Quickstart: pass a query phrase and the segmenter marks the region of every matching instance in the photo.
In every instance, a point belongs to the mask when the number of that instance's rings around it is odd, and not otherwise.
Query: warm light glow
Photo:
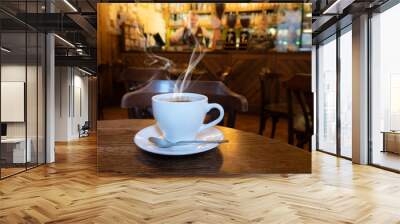
[[[271,35],[275,36],[277,31],[276,28],[269,28],[268,31]]]

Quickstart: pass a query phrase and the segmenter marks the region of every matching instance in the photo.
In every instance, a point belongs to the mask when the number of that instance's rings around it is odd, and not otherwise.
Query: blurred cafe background
[[[171,92],[176,82],[180,80],[190,66],[195,66],[189,73],[191,82],[185,92],[199,92],[207,95],[211,101],[219,102],[224,106],[227,116],[223,125],[261,134],[286,141],[308,149],[312,133],[313,99],[311,92],[311,47],[312,43],[311,24],[312,8],[311,3],[100,3],[97,7],[97,37],[98,119],[151,118],[151,96],[158,93]]]

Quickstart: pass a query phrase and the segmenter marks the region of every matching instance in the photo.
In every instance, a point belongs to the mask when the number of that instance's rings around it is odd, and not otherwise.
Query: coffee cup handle
[[[215,109],[219,110],[219,117],[213,121],[209,122],[208,124],[204,124],[201,126],[199,131],[202,131],[208,128],[215,126],[221,122],[223,120],[224,116],[224,110],[222,106],[218,104],[214,103],[210,103],[212,104],[208,104],[207,107],[206,112],[209,112],[210,110],[215,108]]]

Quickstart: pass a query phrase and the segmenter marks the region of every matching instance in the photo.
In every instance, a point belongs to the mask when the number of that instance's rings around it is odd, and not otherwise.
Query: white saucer
[[[179,146],[176,146],[168,148],[160,148],[156,146],[147,139],[150,137],[157,137],[162,138],[162,134],[157,125],[152,125],[141,130],[135,135],[134,139],[134,143],[140,148],[145,151],[157,154],[164,155],[171,155],[175,156],[182,155],[188,155],[195,154],[207,151],[217,147],[219,144],[215,143],[197,144],[191,144]],[[224,136],[222,132],[218,129],[214,127],[211,127],[201,132],[197,135],[196,140],[223,140]]]

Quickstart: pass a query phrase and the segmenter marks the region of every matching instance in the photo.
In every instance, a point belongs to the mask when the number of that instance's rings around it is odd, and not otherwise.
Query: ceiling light
[[[78,71],[79,70],[84,73],[90,76],[94,75],[93,74],[85,70],[78,67]]]
[[[327,8],[322,14],[325,15],[335,15],[342,14],[344,9],[346,8],[354,2],[356,0],[337,0]]]
[[[3,51],[7,53],[10,53],[12,51],[6,48],[2,47],[0,48],[2,52]]]
[[[65,4],[67,4],[74,12],[78,12],[78,10],[67,0],[63,0]]]
[[[69,46],[73,48],[75,48],[75,45],[65,39],[60,36],[56,34],[53,35],[63,42]]]
[[[337,10],[338,5],[340,1],[341,0],[338,0],[336,1],[325,10],[324,11],[322,14],[331,14],[331,12],[333,9]]]
[[[77,47],[76,51],[78,55],[86,55],[83,50],[84,49],[78,48]]]

